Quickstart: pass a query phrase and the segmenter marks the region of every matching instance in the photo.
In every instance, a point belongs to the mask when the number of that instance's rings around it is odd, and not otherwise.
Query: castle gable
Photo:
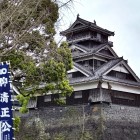
[[[86,53],[87,51],[86,47],[80,46],[82,45],[75,44],[73,45],[71,45],[70,48],[72,51],[73,52],[76,50],[82,53]]]
[[[79,29],[81,30],[83,28],[89,28],[96,31],[102,32],[104,34],[108,36],[114,35],[114,32],[112,32],[106,29],[104,29],[96,25],[96,21],[94,21],[94,23],[87,21],[83,19],[78,16],[77,17],[77,18],[75,22],[66,30],[61,32],[60,34],[65,35],[72,32],[78,30],[76,29],[80,30]]]
[[[115,66],[121,61],[123,60],[120,58],[115,58],[117,59],[113,59],[107,62],[100,67],[95,70],[94,73],[96,75],[100,76],[105,75]]]
[[[126,61],[123,60],[121,61],[117,64],[113,66],[109,70],[104,73],[104,75],[111,76],[112,77],[121,79],[126,80],[138,82],[140,82],[140,80],[129,66],[126,62]]]
[[[79,70],[80,72],[84,74],[88,77],[93,76],[93,74],[89,69],[84,66],[81,65],[77,63],[74,63],[75,68]]]
[[[83,66],[77,63],[74,63],[74,66],[72,70],[68,71],[68,74],[69,78],[74,78],[87,77],[91,77],[89,76],[93,75],[91,71],[87,69]],[[71,76],[70,77],[70,75],[71,75]]]
[[[107,45],[105,45],[105,46],[98,50],[97,53],[98,53],[108,56],[115,57],[119,57],[117,55],[111,47]]]
[[[78,21],[77,21],[73,24],[72,25],[69,29],[74,29],[78,28],[83,27],[86,25]]]

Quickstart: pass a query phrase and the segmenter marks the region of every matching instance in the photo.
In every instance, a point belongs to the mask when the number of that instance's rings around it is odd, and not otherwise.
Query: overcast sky
[[[114,42],[114,46],[113,48],[120,57],[123,56],[125,60],[128,60],[128,63],[138,76],[140,77],[140,0],[90,0],[75,0],[74,6],[71,10],[71,12],[65,14],[64,19],[64,26],[61,27],[61,30],[68,28],[70,24],[72,24],[75,20],[78,13],[80,14],[80,17],[90,21],[96,20],[97,25],[102,27],[111,31],[115,31],[115,36],[111,37],[110,40]]]

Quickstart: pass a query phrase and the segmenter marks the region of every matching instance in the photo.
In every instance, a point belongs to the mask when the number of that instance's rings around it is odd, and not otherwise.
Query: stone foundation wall
[[[109,106],[105,106],[101,109],[103,109],[102,113],[103,113],[102,115],[104,119],[104,140],[140,140],[140,108],[136,107],[132,107],[119,105],[113,105]]]
[[[82,105],[62,107],[50,107],[42,108],[35,110],[31,110],[28,114],[22,115],[22,123],[20,126],[20,133],[16,133],[16,136],[17,140],[140,140],[140,108],[124,106],[116,105],[111,105],[99,104],[97,105],[91,105],[93,106],[86,105]]]

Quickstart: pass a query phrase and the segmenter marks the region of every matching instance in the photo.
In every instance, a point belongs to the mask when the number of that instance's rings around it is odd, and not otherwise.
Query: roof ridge
[[[108,36],[110,36],[114,35],[114,32],[108,30],[96,25],[96,21],[94,21],[94,23],[86,20],[79,17],[77,17],[73,24],[67,29],[63,31],[60,32],[61,35],[65,35],[66,33],[67,32],[68,32],[71,27],[78,21],[86,25],[85,26],[86,28],[90,28],[89,27],[99,30],[108,34]]]
[[[111,31],[108,30],[99,26],[95,23],[92,22],[79,17],[76,17],[78,18],[74,21],[79,20],[83,20],[81,21],[86,22],[85,25],[86,23],[94,26],[100,29],[105,30],[111,32]],[[113,33],[114,36],[114,32],[111,33]]]

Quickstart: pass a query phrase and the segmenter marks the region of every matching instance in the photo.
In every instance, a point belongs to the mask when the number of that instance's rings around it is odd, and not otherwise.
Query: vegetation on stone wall
[[[43,110],[38,112],[37,110],[33,111],[30,112],[29,116],[23,117],[22,120],[20,127],[20,131],[16,133],[16,139],[19,140],[24,140],[28,138],[28,140],[32,140],[33,138],[37,140],[41,140],[39,139],[46,140],[101,140],[103,132],[102,133],[102,128],[104,124],[104,119],[102,118],[100,107],[96,107],[96,110],[93,109],[93,107],[85,106],[86,105],[82,105],[78,106],[74,106],[60,107],[53,108],[41,109]],[[33,135],[32,130],[34,130],[34,134]],[[60,113],[59,109],[60,110],[62,111]],[[30,132],[31,129],[31,134]]]

